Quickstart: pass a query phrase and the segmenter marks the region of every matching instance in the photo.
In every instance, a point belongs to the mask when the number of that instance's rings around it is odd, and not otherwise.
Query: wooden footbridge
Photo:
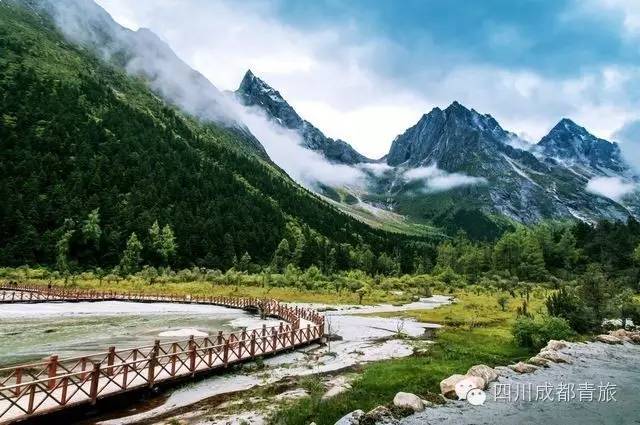
[[[280,325],[226,334],[219,332],[215,337],[193,338],[172,342],[156,341],[150,345],[125,349],[110,347],[104,352],[62,359],[54,354],[44,361],[0,368],[0,424],[15,423],[83,405],[94,405],[103,400],[127,393],[178,382],[261,357],[270,355],[321,340],[324,334],[324,317],[313,310],[291,307],[273,300],[249,298],[155,295],[127,293],[68,290],[29,285],[6,285],[0,285],[0,303],[20,303],[104,301],[157,302],[205,304],[257,311],[262,315],[283,319]]]

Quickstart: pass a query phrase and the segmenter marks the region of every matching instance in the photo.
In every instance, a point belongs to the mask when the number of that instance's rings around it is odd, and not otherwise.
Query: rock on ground
[[[596,336],[595,340],[599,342],[602,342],[608,344],[622,344],[623,342],[622,340],[612,335],[602,334],[597,336]]]
[[[498,375],[494,369],[482,364],[476,365],[471,367],[467,372],[467,376],[474,376],[479,377],[483,379],[485,383],[484,390],[488,384],[498,379]]]
[[[411,408],[414,412],[418,412],[424,410],[425,406],[421,398],[411,393],[402,392],[398,392],[394,398],[393,403],[396,407],[405,408]]]
[[[528,363],[537,366],[548,366],[548,363],[552,362],[551,361],[551,360],[538,356],[533,356],[535,357],[531,357],[528,361]]]
[[[455,391],[455,385],[461,380],[465,378],[465,375],[455,374],[441,381],[440,385],[441,393],[446,397],[452,399],[456,399],[457,397]]]
[[[366,413],[361,420],[361,422],[369,423],[373,423],[377,425],[397,425],[399,422],[399,420],[395,418],[389,408],[382,406],[378,406]]]
[[[568,345],[567,341],[561,340],[549,340],[549,341],[543,350],[557,351],[567,347]]]
[[[564,363],[571,364],[572,362],[568,356],[563,354],[556,351],[543,350],[536,356],[556,363]]]
[[[485,389],[486,384],[483,378],[476,376],[472,376],[466,375],[465,378],[459,381],[458,382],[455,387],[455,391],[458,398],[462,400],[466,399],[466,395],[473,389]]]
[[[361,410],[356,410],[354,411],[349,413],[338,420],[335,424],[336,425],[358,425],[360,421],[363,417],[365,413]]]
[[[508,367],[518,373],[524,374],[525,373],[531,373],[537,370],[539,368],[533,365],[521,362],[517,362],[519,363],[513,365],[509,365]]]

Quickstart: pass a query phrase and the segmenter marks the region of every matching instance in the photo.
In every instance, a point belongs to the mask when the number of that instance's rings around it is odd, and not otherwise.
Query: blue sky
[[[140,0],[133,3],[125,0],[97,0],[121,23],[132,28],[147,26],[167,41],[181,57],[222,89],[235,89],[247,67],[280,91],[302,115],[332,137],[343,138],[365,154],[375,157],[385,154],[392,140],[434,106],[446,107],[453,99],[495,117],[505,128],[535,142],[563,117],[570,117],[600,137],[615,137],[629,145],[639,137],[640,99],[640,0],[403,0],[314,0],[252,0],[247,2],[191,0]]]

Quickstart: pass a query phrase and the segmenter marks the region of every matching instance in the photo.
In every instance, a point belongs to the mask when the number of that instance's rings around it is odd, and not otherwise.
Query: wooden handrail
[[[31,285],[8,285],[0,283],[1,303],[25,302],[78,301],[102,301],[106,300],[189,303],[196,303],[246,309],[258,309],[262,314],[277,317],[288,323],[270,327],[264,325],[259,328],[225,334],[221,331],[214,337],[190,338],[176,341],[162,343],[157,339],[154,344],[118,350],[114,347],[104,352],[60,359],[53,355],[47,361],[0,368],[0,379],[5,376],[4,384],[0,384],[0,423],[9,423],[37,414],[44,414],[73,404],[96,403],[98,399],[115,395],[127,390],[153,386],[158,383],[198,374],[235,363],[242,362],[320,340],[324,334],[324,317],[313,310],[288,306],[272,299],[165,295],[125,292],[68,290]],[[300,326],[301,320],[307,321],[305,328]],[[7,291],[12,291],[11,297],[7,297]],[[21,295],[18,300],[15,295],[18,291]],[[12,379],[17,382],[6,385]]]

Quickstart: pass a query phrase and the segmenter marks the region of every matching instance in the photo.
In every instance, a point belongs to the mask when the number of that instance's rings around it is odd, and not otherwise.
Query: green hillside
[[[0,198],[0,263],[17,265],[27,263],[54,264],[61,252],[81,266],[111,266],[118,263],[129,237],[134,231],[145,247],[142,254],[145,263],[159,263],[149,230],[154,222],[171,227],[178,247],[169,262],[176,266],[196,265],[225,269],[247,251],[254,263],[268,264],[283,238],[287,238],[290,246],[285,255],[296,256],[297,265],[344,269],[351,267],[355,252],[370,248],[377,256],[384,251],[407,260],[426,247],[424,240],[376,230],[340,212],[301,187],[253,147],[241,133],[185,116],[150,91],[143,80],[131,78],[118,68],[104,64],[87,51],[67,43],[47,19],[6,3],[0,5]],[[100,232],[92,237],[86,226],[97,219]],[[92,220],[87,217],[97,209]]]

